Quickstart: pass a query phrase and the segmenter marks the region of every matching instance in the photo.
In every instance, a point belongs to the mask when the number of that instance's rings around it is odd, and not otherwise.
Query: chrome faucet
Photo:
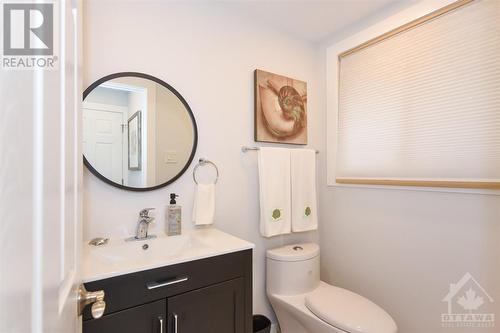
[[[149,212],[155,209],[153,208],[146,208],[141,210],[139,214],[139,218],[136,231],[136,236],[126,239],[126,241],[135,241],[156,238],[156,236],[154,235],[149,235],[148,232],[149,227],[150,223],[154,221],[154,217],[150,216],[149,217]]]

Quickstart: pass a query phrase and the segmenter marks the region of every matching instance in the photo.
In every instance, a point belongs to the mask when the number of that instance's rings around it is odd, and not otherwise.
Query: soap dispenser
[[[167,208],[167,236],[180,235],[181,233],[181,227],[182,207],[176,203],[176,198],[179,196],[174,193],[170,193],[170,204]]]

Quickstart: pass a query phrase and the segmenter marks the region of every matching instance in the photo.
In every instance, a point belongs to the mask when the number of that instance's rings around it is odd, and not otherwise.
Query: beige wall
[[[157,90],[156,94],[157,98],[156,135],[156,178],[160,184],[176,176],[187,162],[191,153],[194,142],[194,131],[191,119],[185,107],[179,99],[171,92],[162,86],[157,85]],[[166,161],[168,156],[175,155],[175,161],[171,163]]]

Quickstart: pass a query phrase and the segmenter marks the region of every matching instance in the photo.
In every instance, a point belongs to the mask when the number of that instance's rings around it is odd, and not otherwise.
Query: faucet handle
[[[151,211],[155,210],[155,208],[145,208],[140,211],[139,216],[142,218],[150,218],[149,213]]]

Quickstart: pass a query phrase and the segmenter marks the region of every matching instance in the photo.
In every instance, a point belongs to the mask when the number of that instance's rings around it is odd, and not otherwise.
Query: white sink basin
[[[133,241],[127,242],[123,239],[111,239],[106,245],[98,246],[92,246],[85,243],[83,253],[83,282],[89,282],[120,275],[190,261],[209,257],[254,248],[253,244],[213,228],[205,228],[186,231],[180,236],[168,236],[162,235],[157,238],[141,241]]]
[[[109,263],[117,263],[125,261],[129,263],[139,261],[147,260],[164,259],[168,257],[175,257],[181,255],[187,251],[192,251],[203,246],[198,240],[190,235],[181,235],[168,238],[164,237],[157,238],[140,241],[129,241],[127,242],[117,239],[110,241],[106,246],[88,247],[88,254],[92,260],[105,261]]]

